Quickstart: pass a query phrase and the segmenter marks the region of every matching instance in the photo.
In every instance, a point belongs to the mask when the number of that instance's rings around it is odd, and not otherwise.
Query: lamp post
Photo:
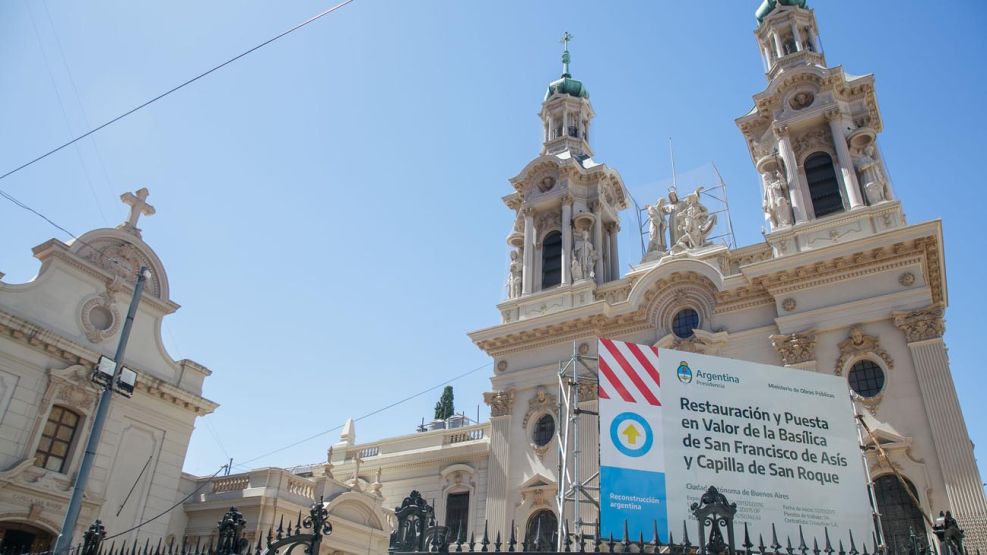
[[[61,528],[53,550],[57,555],[71,547],[73,534],[79,514],[84,493],[108,412],[115,384],[121,373],[123,361],[133,322],[146,280],[150,277],[150,270],[142,266],[138,273],[133,295],[123,327],[114,359],[114,369],[112,377],[104,383],[102,389],[84,454]]]

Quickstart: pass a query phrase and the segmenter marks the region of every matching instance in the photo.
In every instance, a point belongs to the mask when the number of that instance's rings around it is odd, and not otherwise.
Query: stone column
[[[498,531],[509,534],[508,503],[508,488],[511,416],[514,397],[513,390],[484,393],[484,400],[491,407],[490,446],[487,473],[487,485],[485,513],[489,529],[493,535]]]
[[[843,129],[843,115],[836,111],[832,111],[826,114],[836,150],[841,177],[844,184],[851,210],[864,206],[863,200],[858,183],[854,166],[848,147],[845,133]]]
[[[604,278],[603,273],[603,265],[602,246],[603,242],[602,237],[602,226],[603,206],[601,201],[597,200],[595,203],[595,212],[596,218],[594,221],[593,240],[596,256],[596,260],[594,265],[595,279],[597,284],[603,283]]]
[[[600,283],[605,283],[611,281],[610,272],[611,269],[610,264],[610,247],[609,224],[605,224],[604,226],[600,255],[603,262],[603,274]]]
[[[987,549],[987,505],[981,479],[950,371],[947,350],[942,338],[944,332],[943,305],[934,305],[925,309],[909,312],[897,312],[892,314],[895,325],[905,334],[918,381],[924,407],[932,432],[936,456],[940,464],[950,509],[962,528],[966,531],[967,544],[971,552],[976,548],[982,550]],[[943,509],[934,507],[934,511]]]
[[[567,285],[571,283],[572,232],[572,215],[571,217],[573,198],[568,194],[562,197],[562,234],[561,285]]]
[[[793,38],[795,42],[797,51],[801,51],[804,50],[804,45],[800,30],[797,21],[793,21],[792,26]]]
[[[772,35],[776,51],[777,58],[779,59],[785,56],[784,46],[780,35],[776,31],[771,33]]]
[[[521,209],[524,216],[524,237],[523,260],[522,294],[530,294],[533,290],[533,282],[534,242],[534,232],[533,210],[529,207],[525,207]]]
[[[611,280],[616,280],[620,279],[620,269],[618,251],[618,244],[619,226],[616,222],[611,224],[610,241],[610,246]]]
[[[814,51],[818,53],[822,54],[822,47],[819,38],[818,34],[815,29],[810,29],[810,40],[812,44]]]
[[[768,45],[764,45],[763,49],[764,65],[765,74],[770,71],[772,60],[770,47]]]
[[[798,166],[792,146],[788,127],[777,125],[772,129],[778,142],[779,153],[784,162],[791,204],[795,219],[795,224],[809,220],[801,184],[798,175]]]

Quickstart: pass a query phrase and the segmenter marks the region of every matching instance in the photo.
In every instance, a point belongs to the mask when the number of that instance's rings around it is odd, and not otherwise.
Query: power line
[[[62,96],[54,76],[48,56],[36,21],[35,20],[31,6],[24,0],[24,3],[33,27],[40,51],[55,94],[60,106],[62,114],[69,132],[74,132],[73,128],[66,109],[64,100]],[[98,211],[105,224],[109,224],[107,217],[103,211],[97,194],[84,159],[78,145],[75,145],[75,150]],[[54,28],[52,24],[52,31],[54,34]],[[49,22],[51,25],[51,20],[49,15]]]
[[[200,491],[208,484],[222,471],[228,466],[223,465],[211,476],[200,484],[197,488],[182,499],[164,511],[124,531],[104,537],[103,541],[110,540],[126,534],[143,526],[157,519],[178,507]]]
[[[439,384],[426,389],[368,413],[354,419],[354,423],[375,415],[442,387],[462,378],[477,372],[491,365],[491,361],[480,366],[451,378]],[[244,461],[234,466],[243,468],[248,464],[306,442],[324,435],[341,429],[344,425],[340,425],[317,433],[284,446],[265,453]]]
[[[289,34],[353,2],[355,0],[344,0],[338,4],[313,16],[289,29],[231,58],[153,98],[123,113],[79,136],[7,172],[0,176],[1,180],[77,142],[171,94],[245,56],[268,45]]]

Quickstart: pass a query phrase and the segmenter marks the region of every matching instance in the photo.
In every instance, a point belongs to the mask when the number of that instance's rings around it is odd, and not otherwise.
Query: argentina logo
[[[693,373],[686,361],[682,361],[678,367],[676,372],[678,380],[683,383],[687,384],[692,382],[693,378]]]

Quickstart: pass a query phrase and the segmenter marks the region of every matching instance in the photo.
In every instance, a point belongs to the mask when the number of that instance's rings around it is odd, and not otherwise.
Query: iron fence
[[[499,531],[491,534],[486,523],[478,539],[472,532],[467,538],[461,527],[455,529],[437,524],[433,508],[426,503],[417,491],[413,491],[395,511],[397,526],[391,536],[389,553],[393,555],[410,555],[423,552],[504,554],[509,553],[629,553],[675,555],[841,555],[887,555],[890,550],[880,546],[875,533],[869,538],[855,538],[851,531],[844,537],[825,528],[822,538],[806,537],[800,525],[797,537],[780,536],[772,523],[770,539],[759,536],[753,539],[745,522],[738,538],[733,524],[737,506],[711,486],[698,502],[692,505],[691,512],[696,519],[694,531],[696,543],[691,540],[689,522],[683,521],[679,540],[670,530],[667,541],[661,541],[656,521],[649,539],[641,531],[633,538],[625,521],[621,537],[600,535],[598,522],[590,535],[583,532],[570,533],[568,525],[563,523],[561,545],[557,531],[546,534],[540,529],[520,537],[514,522],[504,534]],[[940,555],[940,549],[925,536],[913,533],[907,546],[895,546],[893,553],[903,555]],[[980,555],[979,549],[973,553],[961,548],[950,551],[950,555]]]
[[[662,542],[655,522],[650,539],[640,532],[636,538],[631,538],[626,521],[621,537],[601,536],[598,524],[593,534],[571,533],[563,523],[561,546],[557,531],[536,530],[519,538],[514,522],[506,533],[497,532],[492,535],[485,524],[481,535],[467,537],[461,526],[455,530],[436,524],[434,509],[414,490],[395,511],[397,525],[391,535],[388,553],[392,555],[409,555],[428,552],[453,553],[527,554],[540,553],[627,553],[673,555],[861,555],[944,555],[980,555],[979,549],[973,552],[958,546],[941,549],[922,534],[911,533],[907,546],[880,547],[875,534],[865,540],[848,533],[846,538],[825,528],[822,538],[806,538],[801,527],[797,537],[779,536],[773,524],[770,538],[752,538],[745,522],[741,534],[736,534],[734,523],[736,506],[711,487],[693,507],[695,543],[691,540],[689,522],[683,522],[681,536],[677,540],[670,531],[666,542]],[[217,534],[206,542],[150,540],[125,542],[107,541],[105,529],[98,520],[84,533],[82,542],[59,554],[49,551],[0,550],[0,555],[318,555],[324,538],[333,532],[324,503],[321,499],[310,507],[309,514],[286,523],[283,518],[276,528],[270,527],[266,535],[252,543],[242,536],[247,521],[235,507],[231,507],[217,524]]]
[[[30,552],[18,549],[0,550],[0,555],[318,555],[323,539],[333,532],[324,503],[321,499],[310,507],[309,513],[306,517],[300,513],[295,521],[285,522],[283,516],[277,528],[270,527],[265,537],[259,537],[253,545],[242,535],[247,521],[236,507],[231,507],[217,524],[217,534],[204,543],[198,538],[194,543],[184,540],[180,542],[146,539],[142,542],[137,540],[126,542],[107,541],[105,529],[99,520],[93,523],[83,535],[83,541],[58,554],[53,551],[46,550]]]

